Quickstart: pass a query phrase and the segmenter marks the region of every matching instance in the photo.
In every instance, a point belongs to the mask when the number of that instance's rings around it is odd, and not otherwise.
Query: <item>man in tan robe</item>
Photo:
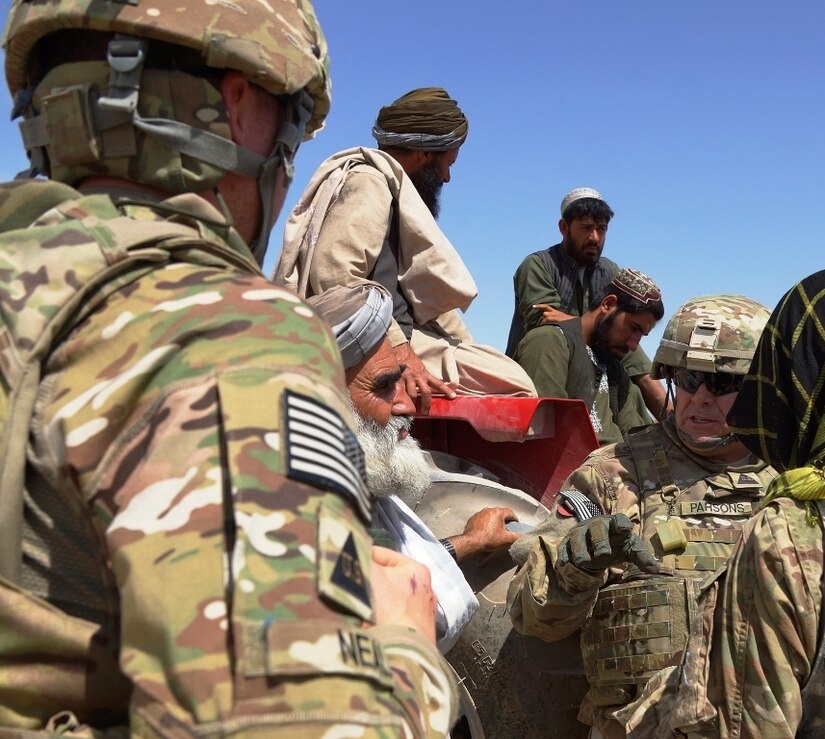
[[[380,148],[357,147],[337,153],[320,165],[286,224],[283,249],[273,279],[295,290],[302,298],[320,294],[334,286],[373,280],[385,286],[394,297],[394,311],[389,336],[399,363],[405,366],[404,378],[409,395],[421,397],[421,410],[427,412],[432,391],[453,397],[457,394],[536,395],[532,381],[516,363],[493,348],[475,343],[457,311],[466,310],[477,293],[476,285],[456,251],[436,223],[440,187],[450,180],[450,169],[468,132],[466,117],[442,88],[422,88],[408,93],[380,111],[373,132]]]

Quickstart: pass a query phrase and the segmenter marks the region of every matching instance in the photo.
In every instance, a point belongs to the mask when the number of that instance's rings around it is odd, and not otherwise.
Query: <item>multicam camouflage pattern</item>
[[[289,95],[305,88],[315,101],[313,115],[306,128],[306,134],[311,134],[320,127],[330,108],[330,84],[327,45],[310,0],[270,0],[265,3],[215,3],[208,0],[118,2],[105,0],[15,0],[9,15],[3,39],[6,78],[13,95],[27,86],[31,51],[38,40],[55,31],[70,28],[86,29],[126,34],[165,42],[202,52],[207,66],[219,69],[235,69],[272,95]]]
[[[145,41],[160,40],[203,52],[204,62],[181,62],[185,66],[238,70],[272,94],[285,95],[304,90],[316,103],[307,125],[292,118],[281,127],[283,153],[292,158],[300,128],[306,136],[321,126],[330,104],[326,46],[310,4],[284,0],[271,4],[206,4],[199,0],[192,5],[154,4],[52,0],[37,3],[21,0],[14,5],[6,29],[6,71],[11,91],[21,95],[16,101],[15,116],[22,115],[21,132],[34,172],[71,185],[92,174],[106,174],[138,181],[172,193],[199,192],[214,188],[229,170],[248,176],[257,176],[253,153],[233,151],[223,96],[209,80],[184,72],[137,68],[136,76],[111,86],[109,63],[78,62],[57,66],[39,80],[27,80],[30,56],[36,42],[53,31],[70,28],[129,33]],[[135,100],[124,106],[122,95],[134,90]],[[125,59],[140,58],[136,48],[123,52]],[[271,203],[272,193],[261,191],[262,202]],[[33,93],[32,99],[23,105],[16,104]],[[291,106],[292,111],[304,108],[303,103]],[[295,141],[288,137],[295,124]],[[220,138],[197,135],[202,131]]]
[[[66,716],[75,733],[126,723],[132,736],[190,736],[193,731],[299,737],[330,735],[444,737],[454,715],[454,685],[449,669],[432,645],[408,628],[373,624],[369,541],[355,485],[315,484],[299,476],[289,406],[297,398],[326,419],[328,431],[349,440],[351,423],[337,350],[328,330],[300,300],[264,280],[236,234],[223,241],[207,224],[221,220],[218,212],[193,195],[173,198],[165,204],[189,216],[165,223],[148,207],[133,205],[118,211],[105,195],[82,197],[61,184],[32,182],[3,188],[0,198],[0,314],[0,366],[7,413],[16,408],[7,391],[25,385],[25,359],[61,321],[72,327],[56,348],[49,337],[33,417],[22,437],[29,440],[25,473],[27,538],[21,580],[41,583],[39,590],[27,593],[7,582],[0,584],[0,725],[37,731]],[[83,583],[95,583],[96,612],[90,615],[84,592],[67,583],[60,534],[66,527],[81,528],[96,547]],[[80,313],[64,319],[57,312],[88,284],[94,286]],[[47,510],[55,511],[50,527],[30,525]],[[114,263],[104,287],[93,272]],[[167,233],[160,248],[148,236]],[[12,462],[5,447],[2,473]],[[124,247],[144,243],[129,257]],[[48,601],[61,592],[60,609]]]
[[[805,713],[806,733],[797,733],[802,721],[802,687],[808,681],[820,638],[819,622],[822,617],[822,580],[825,563],[822,525],[809,526],[804,505],[789,498],[776,498],[750,520],[722,578],[715,579],[700,597],[701,628],[692,631],[683,664],[662,672],[648,684],[642,696],[624,712],[628,736],[644,739],[684,736],[727,739],[734,737],[762,737],[773,739],[822,736],[825,729],[822,707],[825,696],[822,681],[805,688],[816,690],[818,714]]]
[[[667,368],[684,368],[701,371],[745,374],[749,367],[762,331],[770,315],[770,311],[764,305],[742,295],[720,294],[694,298],[680,307],[669,320],[654,358],[651,374],[655,379],[661,379],[667,375]]]
[[[637,532],[670,569],[688,571],[692,565],[703,575],[709,575],[710,560],[729,548],[725,542],[703,542],[702,538],[712,538],[715,529],[744,525],[745,516],[734,505],[732,517],[714,509],[733,501],[744,504],[759,500],[776,472],[762,463],[730,469],[696,457],[680,443],[671,415],[660,425],[652,426],[640,433],[651,450],[658,447],[666,457],[677,495],[664,490],[653,460],[646,461],[626,443],[605,447],[593,453],[564,483],[561,490],[575,490],[587,495],[605,514],[624,513],[635,523]],[[512,552],[523,564],[511,583],[508,599],[515,628],[522,633],[556,642],[581,628],[596,605],[602,587],[632,578],[634,572],[612,567],[606,575],[588,573],[568,563],[557,569],[558,552],[567,534],[579,521],[564,508],[562,495],[558,495],[548,522],[516,544]],[[605,737],[623,736],[614,714],[635,698],[638,689],[630,679],[628,687],[592,688],[584,700],[579,716],[580,721],[597,727]],[[695,533],[684,549],[662,552],[657,528],[669,510],[681,512]],[[592,634],[582,643],[583,653],[598,651]],[[670,639],[669,633],[656,635],[663,642]],[[654,640],[655,649],[662,645]]]
[[[193,156],[183,156],[171,146],[130,126],[121,126],[109,131],[91,131],[86,123],[93,115],[93,97],[97,91],[108,92],[109,68],[107,62],[86,62],[58,67],[48,74],[37,88],[32,103],[33,111],[45,117],[50,140],[44,147],[48,155],[48,174],[51,179],[71,184],[91,175],[104,174],[139,182],[173,193],[202,192],[216,186],[225,175],[225,170]],[[230,132],[226,107],[220,92],[209,81],[181,72],[171,72],[147,69],[142,73],[138,112],[143,118],[174,120],[229,140]],[[64,91],[82,79],[86,84],[77,95],[67,95]]]

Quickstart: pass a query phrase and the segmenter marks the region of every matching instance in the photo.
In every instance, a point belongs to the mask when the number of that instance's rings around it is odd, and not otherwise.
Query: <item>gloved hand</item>
[[[594,517],[580,523],[568,532],[558,550],[557,569],[569,562],[579,569],[595,574],[614,564],[629,562],[639,567],[645,573],[659,573],[659,561],[655,558],[641,538],[633,532],[633,524],[625,514],[619,513],[611,516],[605,515]]]

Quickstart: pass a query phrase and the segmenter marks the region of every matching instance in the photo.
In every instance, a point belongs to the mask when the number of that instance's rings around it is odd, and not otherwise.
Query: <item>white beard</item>
[[[356,412],[358,440],[364,452],[367,488],[372,496],[378,498],[396,495],[404,500],[418,500],[430,485],[430,476],[429,467],[417,441],[409,435],[399,440],[399,432],[403,430],[409,431],[413,420],[405,416],[392,416],[386,426],[382,426],[371,419],[363,417]]]

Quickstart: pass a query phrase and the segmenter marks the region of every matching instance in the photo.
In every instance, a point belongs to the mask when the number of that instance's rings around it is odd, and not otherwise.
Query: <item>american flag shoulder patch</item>
[[[372,504],[364,482],[364,468],[363,453],[355,436],[337,412],[312,398],[287,390],[284,396],[286,473],[289,478],[341,494],[353,504],[365,523],[369,524],[372,516]]]
[[[603,513],[597,504],[583,493],[576,489],[561,489],[558,494],[564,499],[560,504],[576,517],[577,521],[583,521],[598,516],[603,515]]]

